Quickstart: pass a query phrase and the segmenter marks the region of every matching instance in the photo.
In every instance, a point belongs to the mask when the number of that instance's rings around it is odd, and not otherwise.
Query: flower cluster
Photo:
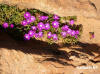
[[[30,16],[32,15],[28,12],[27,11],[24,15],[25,21],[24,19],[21,23],[21,25],[25,26],[29,24],[30,24],[36,20],[35,16]]]
[[[0,24],[2,24],[2,27],[5,29],[10,30],[6,28],[9,28],[13,31],[17,30],[19,32],[20,32],[20,33],[18,33],[16,33],[22,36],[23,35],[23,37],[25,40],[29,40],[34,38],[37,39],[41,39],[45,37],[47,41],[45,42],[54,43],[58,41],[59,43],[59,40],[62,40],[62,42],[65,41],[64,43],[73,42],[77,41],[80,36],[81,32],[81,28],[80,30],[81,27],[75,24],[75,20],[76,21],[74,18],[76,17],[70,17],[66,20],[64,20],[64,17],[61,17],[57,15],[53,14],[47,14],[38,10],[34,9],[29,9],[25,10],[17,10],[16,15],[14,14],[7,14],[11,17],[7,18],[9,17],[7,16],[8,17],[4,16],[8,19],[3,18],[3,20],[0,20]],[[1,10],[3,15],[6,15],[3,12],[5,11]],[[21,34],[20,34],[21,32],[23,34]],[[10,11],[12,12],[11,9]],[[3,7],[2,5],[1,7]],[[13,28],[14,30],[12,30]]]
[[[71,36],[76,38],[76,40],[79,34],[79,30],[73,30],[67,25],[66,24],[64,25],[63,26],[61,25],[60,24],[59,21],[60,17],[56,15],[53,15],[53,20],[50,24],[50,22],[44,22],[46,23],[42,22],[49,19],[49,17],[47,16],[41,16],[38,18],[40,22],[39,21],[36,25],[32,25],[29,31],[27,31],[29,32],[25,34],[24,37],[25,40],[30,40],[30,38],[42,38],[44,34],[44,31],[48,31],[47,34],[47,38],[49,39],[53,39],[53,41],[55,41],[59,40],[59,38],[57,32],[55,31],[57,33],[53,33],[49,30],[52,28],[56,29],[54,30],[59,30],[57,29],[61,27],[60,26],[62,26],[61,28],[60,36],[61,34],[62,38],[66,38],[67,36]],[[31,23],[35,23],[33,22],[37,19],[34,19],[37,17],[31,16],[32,15],[28,12],[27,12],[24,14],[24,18],[27,20],[22,21],[22,25],[25,26]],[[73,25],[74,24],[74,20],[70,20],[69,24]],[[32,17],[32,21],[31,19]]]

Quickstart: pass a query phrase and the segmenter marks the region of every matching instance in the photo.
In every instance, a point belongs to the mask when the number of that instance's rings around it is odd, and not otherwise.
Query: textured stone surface
[[[96,59],[96,61],[99,61],[98,63],[92,63],[86,59],[82,59],[81,61],[80,57],[78,57],[76,56],[82,53],[83,53],[88,57],[94,57],[99,55],[100,56],[100,50],[96,48],[100,48],[100,47],[97,47],[97,45],[92,45],[92,43],[100,44],[100,20],[98,19],[100,14],[99,15],[100,9],[100,0],[0,0],[0,3],[6,3],[12,5],[17,5],[21,8],[34,8],[39,9],[46,12],[50,13],[54,13],[59,15],[62,16],[77,15],[78,19],[75,23],[82,24],[83,26],[83,32],[80,41],[83,42],[90,43],[89,45],[81,47],[77,49],[78,53],[77,54],[76,50],[70,49],[65,47],[60,49],[58,48],[56,52],[53,51],[57,49],[47,49],[45,44],[43,45],[42,45],[39,43],[34,42],[32,43],[19,43],[16,41],[15,41],[6,34],[4,33],[1,34],[1,30],[0,33],[0,74],[82,74],[80,73],[87,74],[100,74],[100,63],[100,57]],[[85,63],[89,65],[90,66],[97,66],[97,68],[95,69],[78,69],[73,67],[72,64],[74,65],[78,65],[82,63]],[[40,60],[40,61],[47,58],[49,56],[57,59],[56,61],[54,60],[48,61],[41,63],[38,61],[36,60]],[[73,61],[70,61],[66,60],[68,53],[69,52],[74,52],[74,54],[69,56],[75,56],[73,59]],[[89,32],[94,32],[95,34],[95,38],[91,40],[89,37]],[[60,54],[57,55],[58,51],[58,50],[62,50]],[[45,55],[47,57],[42,57]],[[67,65],[65,65],[66,63],[67,61]],[[94,4],[90,3],[93,2]],[[89,55],[92,54],[93,56]],[[66,51],[68,52],[65,52]],[[87,56],[88,55],[90,56]],[[77,60],[74,60],[75,59]]]
[[[76,15],[82,15],[86,17],[96,17],[97,13],[96,15],[96,10],[94,6],[93,6],[89,0],[2,0],[2,3],[13,4],[17,5],[22,8],[34,8],[39,9],[46,12],[53,13],[57,14],[61,16]]]
[[[93,63],[88,60],[90,59],[94,59],[91,57],[96,57],[94,56],[96,55],[92,56],[87,53],[92,53],[92,51],[89,51],[89,47],[88,49],[84,49],[84,51],[77,51],[73,49],[65,47],[60,49],[59,48],[57,49],[46,48],[46,46],[45,44],[41,45],[39,45],[40,43],[35,42],[27,43],[23,42],[19,42],[14,40],[6,34],[0,32],[0,63],[0,74],[78,74],[82,73],[87,74],[100,74],[100,62],[96,63]],[[97,67],[94,69],[78,69],[75,67],[73,66],[82,66],[87,67],[91,66]],[[73,61],[67,59],[69,58],[73,60]],[[100,61],[100,58],[97,60],[95,61]],[[84,65],[81,64],[86,64],[86,66]],[[96,50],[95,47],[94,50]],[[73,48],[75,48],[74,46]],[[78,50],[80,50],[79,48]],[[95,51],[94,53],[96,53]]]

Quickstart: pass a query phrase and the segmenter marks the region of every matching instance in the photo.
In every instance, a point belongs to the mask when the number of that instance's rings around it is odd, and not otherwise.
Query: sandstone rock
[[[32,8],[41,9],[39,10],[51,13],[57,14],[61,16],[66,16],[77,15],[75,16],[81,15],[87,17],[96,17],[97,16],[95,7],[93,6],[89,0],[2,0],[2,3],[5,3],[13,5],[13,4],[16,5],[17,5],[21,8]]]
[[[95,6],[97,10],[97,18],[100,19],[100,0],[90,0]]]

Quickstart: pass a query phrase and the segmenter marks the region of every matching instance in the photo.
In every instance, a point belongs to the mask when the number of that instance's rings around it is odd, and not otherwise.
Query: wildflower
[[[73,25],[74,24],[74,20],[70,20],[69,24]]]
[[[31,30],[28,32],[28,33],[30,37],[33,37],[35,32]]]
[[[23,20],[21,23],[21,25],[26,26],[28,24],[26,20]]]
[[[28,12],[27,11],[24,15],[24,19],[25,17],[26,19],[30,17],[32,15]]]
[[[62,37],[66,38],[65,37],[67,36],[67,33],[65,32],[61,32]]]
[[[26,18],[27,24],[30,24],[32,22],[30,18],[28,18],[27,20]]]
[[[50,32],[48,32],[47,35],[48,38],[51,38],[52,37],[52,33]]]
[[[68,29],[67,33],[71,35],[72,30],[70,29]]]
[[[43,36],[43,32],[39,32],[38,35],[38,37],[42,37]]]
[[[39,23],[38,23],[37,27],[39,30],[40,31],[44,29],[45,29],[45,25],[41,22]]]
[[[76,40],[78,37],[76,34],[75,36]]]
[[[77,33],[75,34],[79,34],[79,31],[78,30],[74,31]]]
[[[30,40],[30,35],[29,34],[25,34],[24,37],[25,40]]]
[[[30,18],[31,22],[34,22],[36,20],[35,16],[31,16]]]
[[[4,22],[2,26],[4,27],[2,28],[8,28],[8,23]]]
[[[35,38],[38,38],[38,33],[35,33]]]
[[[55,34],[52,35],[53,39],[54,40],[58,40],[58,36]]]
[[[71,34],[73,37],[76,33],[74,30],[72,30]]]
[[[47,23],[45,25],[45,30],[49,30],[50,29],[50,25],[51,24]]]
[[[37,30],[36,26],[31,26],[31,28],[34,32],[35,31]]]
[[[63,30],[61,31],[66,31],[70,28],[69,27],[68,25],[64,25],[61,29]]]
[[[10,28],[14,28],[14,25],[12,24],[10,24]]]
[[[57,21],[53,21],[52,24],[53,28],[58,28],[59,26],[59,22]]]
[[[49,19],[48,18],[48,16],[41,16],[38,18],[42,21]]]
[[[54,14],[53,19],[58,20],[59,20],[59,16],[55,15]]]

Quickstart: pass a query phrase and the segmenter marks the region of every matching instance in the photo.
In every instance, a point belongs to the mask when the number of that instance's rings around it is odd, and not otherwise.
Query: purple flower
[[[51,38],[52,37],[52,33],[50,32],[47,33],[47,38]]]
[[[71,35],[72,30],[70,29],[68,29],[67,33]]]
[[[74,24],[74,20],[70,20],[69,24],[73,25]]]
[[[38,38],[38,33],[35,33],[35,38]]]
[[[93,34],[92,37],[93,38],[96,36]]]
[[[37,27],[39,30],[40,31],[44,29],[45,29],[45,25],[41,22],[39,23],[38,23]]]
[[[28,12],[27,11],[24,15],[24,19],[25,17],[26,19],[30,17],[32,15]]]
[[[58,28],[59,26],[59,22],[57,21],[53,21],[52,24],[53,28]]]
[[[61,31],[66,31],[70,28],[69,27],[68,25],[64,25],[61,29],[63,30]]]
[[[12,24],[10,24],[10,28],[14,28],[14,25]]]
[[[39,32],[38,35],[38,37],[42,37],[43,36],[43,32]]]
[[[78,37],[76,34],[75,36],[76,40]]]
[[[34,22],[36,20],[35,16],[31,16],[30,18],[31,22]]]
[[[52,35],[53,39],[54,40],[58,40],[58,36],[55,34]]]
[[[49,19],[48,18],[48,16],[41,16],[38,18],[42,21]]]
[[[30,35],[29,34],[25,34],[24,37],[25,40],[30,40]]]
[[[4,22],[6,23],[3,23],[3,26],[2,24],[3,28],[8,28],[8,23]]]
[[[79,32],[80,31],[76,30],[76,34],[79,34]]]
[[[30,28],[34,31],[36,31],[37,30],[36,26],[33,26]]]
[[[53,19],[58,20],[59,20],[59,16],[55,15],[54,14]]]
[[[21,25],[26,26],[28,24],[26,20],[23,20],[21,23]]]
[[[67,36],[67,33],[65,32],[61,32],[62,37],[66,38],[65,37]]]
[[[28,18],[27,20],[26,18],[27,24],[30,24],[32,22],[30,18]]]
[[[28,33],[30,37],[33,37],[35,33],[34,31],[30,30]]]
[[[76,32],[73,30],[72,29],[71,35],[74,36],[75,36]]]
[[[50,25],[51,24],[47,23],[45,25],[45,30],[49,30],[50,29]]]

